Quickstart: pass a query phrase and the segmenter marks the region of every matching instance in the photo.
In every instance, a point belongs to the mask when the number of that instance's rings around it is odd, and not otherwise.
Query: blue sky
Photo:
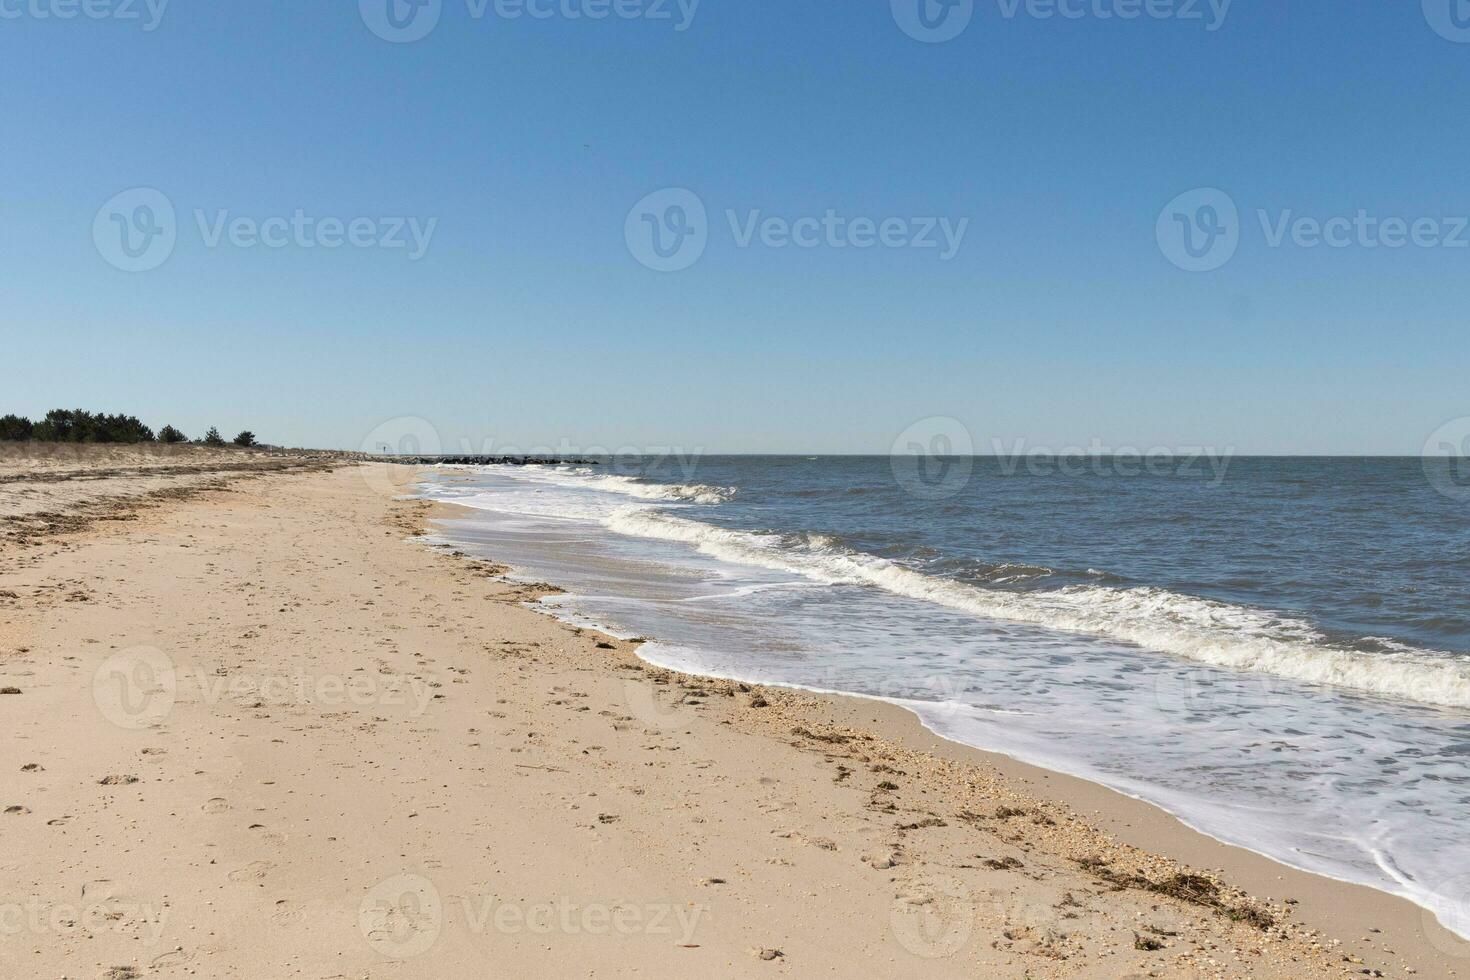
[[[0,179],[0,410],[36,414],[60,405],[136,413],[155,426],[249,428],[271,442],[356,448],[387,419],[425,418],[447,448],[676,446],[707,451],[885,452],[911,423],[934,416],[958,419],[982,451],[992,446],[1228,446],[1242,452],[1415,453],[1445,421],[1470,415],[1466,379],[1470,236],[1454,219],[1470,214],[1469,39],[1437,4],[1238,0],[1227,7],[1152,0],[1156,16],[1100,17],[1146,6],[1136,0],[1064,0],[1076,17],[1042,16],[1051,6],[982,0],[958,37],[928,44],[902,30],[907,0],[702,0],[688,17],[675,0],[620,0],[625,16],[589,19],[599,0],[537,0],[551,16],[510,18],[470,0],[442,0],[438,23],[420,41],[389,42],[367,26],[388,0],[211,4],[171,0],[152,30],[145,0],[88,0],[115,17],[60,19],[70,0],[0,0],[1,155]],[[664,188],[687,188],[705,209],[704,252],[678,272],[646,268],[629,244],[630,209]],[[1238,210],[1233,255],[1208,272],[1176,266],[1158,228],[1202,220],[1197,197],[1159,220],[1170,201],[1197,188],[1218,188]],[[830,212],[842,220],[896,221],[893,247],[774,246],[737,232],[754,220],[820,218]],[[105,238],[133,218],[133,188],[155,188],[174,210],[174,245],[156,269],[123,272]],[[1357,215],[1419,223],[1423,244],[1392,248],[1373,236],[1309,248],[1310,227],[1273,245],[1267,225]],[[291,219],[299,211],[316,228],[278,248],[210,240],[219,220]],[[359,221],[363,243],[391,239],[399,218],[433,229],[425,248],[323,247],[318,220]],[[908,246],[929,218],[966,224],[956,252]]]

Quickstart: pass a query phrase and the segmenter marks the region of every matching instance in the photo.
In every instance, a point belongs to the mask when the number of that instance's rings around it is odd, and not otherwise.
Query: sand
[[[111,521],[28,520],[23,538],[0,539],[0,691],[0,779],[0,977],[484,978],[493,976],[1230,977],[1450,976],[1465,970],[1467,947],[1405,901],[1307,875],[1199,836],[1154,808],[1091,785],[937,739],[892,705],[675,675],[638,661],[637,645],[568,626],[526,606],[546,590],[504,580],[502,567],[423,544],[430,505],[398,497],[414,470],[316,458],[288,472],[214,472],[206,492],[153,473],[147,494],[106,494]],[[66,515],[69,502],[12,453],[0,507]]]
[[[219,489],[243,478],[265,474],[316,470],[344,457],[342,453],[303,451],[266,451],[178,444],[100,445],[0,443],[0,543],[28,544],[33,539],[85,528],[100,520],[131,520],[139,510],[165,502]]]

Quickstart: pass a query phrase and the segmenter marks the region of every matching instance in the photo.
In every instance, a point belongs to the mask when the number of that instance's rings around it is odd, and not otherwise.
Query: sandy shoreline
[[[1159,810],[1094,785],[941,740],[893,705],[687,677],[642,664],[632,644],[568,626],[521,604],[538,590],[502,580],[499,568],[415,542],[430,516],[428,504],[392,499],[415,475],[411,468],[342,466],[331,472],[259,474],[109,522],[0,547],[0,689],[0,716],[13,736],[1,748],[0,976],[480,977],[488,975],[715,976],[1282,977],[1464,975],[1470,950],[1407,901],[1302,873],[1194,833]],[[13,481],[37,497],[43,482]]]

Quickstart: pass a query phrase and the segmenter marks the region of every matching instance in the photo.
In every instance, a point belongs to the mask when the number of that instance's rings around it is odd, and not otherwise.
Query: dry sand
[[[110,521],[78,529],[65,518],[0,543],[0,691],[0,725],[0,977],[480,978],[497,976],[1230,977],[1450,976],[1470,963],[1463,945],[1406,902],[1300,873],[1195,834],[1157,810],[1091,785],[935,739],[902,710],[867,700],[822,697],[672,674],[639,662],[634,645],[570,627],[522,605],[540,590],[502,580],[501,569],[415,541],[432,515],[424,502],[394,499],[412,469],[341,464],[332,472],[216,474],[198,488],[155,473],[138,509],[108,492]],[[61,481],[0,481],[0,513],[67,513]]]
[[[91,445],[18,443],[0,442],[0,543],[28,544],[34,539],[82,529],[100,520],[131,520],[140,509],[224,487],[246,476],[319,469],[340,459],[346,454],[308,451],[273,451],[205,447],[191,444]]]

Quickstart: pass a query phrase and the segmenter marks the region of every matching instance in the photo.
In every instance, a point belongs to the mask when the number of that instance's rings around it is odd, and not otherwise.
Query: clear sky
[[[1082,0],[957,0],[859,0],[564,0],[426,0],[236,1],[0,0],[0,331],[0,410],[35,415],[57,406],[135,413],[154,426],[249,428],[270,442],[356,448],[386,419],[426,418],[447,448],[676,446],[707,451],[887,452],[905,427],[932,416],[957,418],[982,452],[993,445],[1228,446],[1242,452],[1415,453],[1442,423],[1470,414],[1470,233],[1455,217],[1470,215],[1470,12],[1438,0],[1348,3],[1332,0]],[[1317,246],[1308,224],[1363,215]],[[649,247],[653,230],[681,249],[667,262]],[[359,244],[329,248],[355,220]],[[1400,248],[1391,218],[1417,230]]]

